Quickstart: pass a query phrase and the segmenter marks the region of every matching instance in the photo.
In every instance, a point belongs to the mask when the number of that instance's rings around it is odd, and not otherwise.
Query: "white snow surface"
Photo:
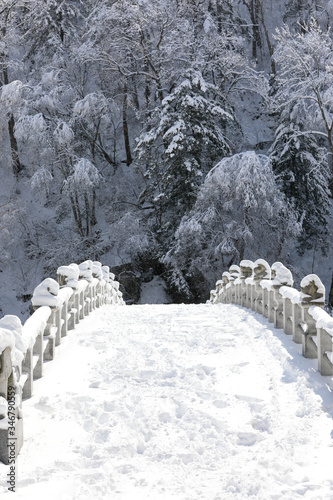
[[[139,304],[165,304],[173,302],[170,297],[167,293],[165,289],[165,283],[163,279],[158,276],[154,276],[150,282],[146,283],[142,283],[141,288],[141,293],[140,297]]]
[[[332,422],[333,410],[332,378],[318,375],[314,361],[303,358],[297,345],[280,330],[276,330],[263,318],[236,305],[162,305],[106,306],[94,312],[66,337],[57,349],[55,360],[45,364],[45,376],[34,383],[34,396],[23,403],[25,442],[18,460],[17,499],[133,499],[223,500],[310,499],[331,500],[333,488],[332,464],[333,460]],[[0,497],[10,496],[6,483],[7,466],[1,465]]]

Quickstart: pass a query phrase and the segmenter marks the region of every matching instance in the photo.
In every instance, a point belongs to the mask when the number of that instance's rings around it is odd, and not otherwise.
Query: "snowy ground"
[[[35,383],[35,396],[24,403],[25,443],[18,461],[18,484],[15,499],[115,499],[128,500],[167,499],[189,500],[302,499],[331,500],[333,493],[333,406],[332,379],[316,374],[314,362],[302,358],[296,345],[281,331],[274,330],[262,317],[232,305],[138,305],[125,307],[106,306],[83,321],[76,330],[71,332],[57,351],[57,358],[45,366],[45,377]],[[9,493],[4,478],[0,484],[1,499]],[[0,473],[5,477],[8,468],[1,464]]]
[[[141,288],[141,294],[139,304],[165,304],[172,303],[172,300],[165,290],[165,283],[163,279],[159,276],[155,276],[150,282],[146,283],[142,283]]]

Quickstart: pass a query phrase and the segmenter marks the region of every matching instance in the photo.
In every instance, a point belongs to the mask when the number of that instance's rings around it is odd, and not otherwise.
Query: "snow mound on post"
[[[11,351],[11,357],[12,365],[14,366],[18,366],[22,361],[24,356],[22,352],[16,348],[15,343],[15,336],[13,332],[8,329],[4,328],[0,328],[0,354],[8,347],[10,347]]]
[[[100,280],[103,279],[103,275],[102,266],[100,262],[96,261],[94,263],[93,261],[92,271],[93,277],[94,277]]]
[[[13,333],[6,329],[2,328],[0,328],[0,354],[9,346],[12,350],[15,346],[15,338],[13,334]]]
[[[316,322],[316,324],[317,328],[321,328],[325,329],[333,338],[333,318],[325,311],[320,307],[314,305],[309,307],[309,313],[313,318]]]
[[[43,282],[38,285],[34,291],[33,296],[31,300],[34,307],[46,306],[53,307],[58,307],[58,297],[57,297],[59,290],[59,285],[54,279],[50,278],[46,278]]]
[[[63,266],[59,267],[57,271],[57,275],[59,276],[61,281],[61,285],[66,285],[73,288],[78,288],[78,282],[80,273],[79,270],[79,266],[73,263],[68,266]]]
[[[93,278],[92,270],[93,266],[93,261],[91,260],[87,260],[79,264],[79,277],[89,282],[92,282]]]
[[[284,298],[286,298],[290,300],[293,304],[300,303],[302,299],[302,293],[295,289],[289,286],[282,286],[279,290],[280,295]]]
[[[23,331],[22,326],[21,320],[17,316],[13,315],[5,315],[0,321],[0,329],[5,329],[9,331],[13,334],[15,342],[15,347],[24,354],[27,351],[28,345],[24,338],[22,336]]]
[[[110,277],[110,271],[109,266],[102,266],[102,270],[103,278],[108,284],[111,280]]]
[[[288,286],[292,286],[293,284],[293,279],[291,271],[284,266],[284,265],[280,263],[276,263],[274,264],[273,264],[272,268],[274,272],[275,276],[272,282],[273,287],[274,286],[279,286],[283,285]],[[274,270],[273,268],[274,265]]]

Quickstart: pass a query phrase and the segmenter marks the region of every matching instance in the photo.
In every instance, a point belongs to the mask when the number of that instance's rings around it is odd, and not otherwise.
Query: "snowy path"
[[[281,331],[274,330],[262,317],[232,305],[140,305],[124,307],[106,306],[85,320],[69,335],[58,349],[56,359],[45,366],[45,377],[35,383],[35,396],[24,403],[25,443],[18,461],[18,487],[15,499],[119,499],[123,500],[170,499],[187,500],[302,499],[331,500],[333,496],[333,405],[332,380],[315,373],[313,362],[300,357],[298,347]],[[0,497],[10,494],[3,480],[0,484]],[[0,473],[6,474],[7,468],[1,464]]]

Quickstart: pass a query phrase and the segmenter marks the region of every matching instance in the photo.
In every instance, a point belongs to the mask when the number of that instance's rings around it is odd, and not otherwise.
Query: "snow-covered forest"
[[[28,314],[28,301],[35,286],[46,276],[53,275],[59,265],[95,258],[110,266],[125,287],[125,297],[130,303],[140,300],[140,285],[160,275],[174,301],[203,302],[223,270],[242,259],[263,257],[270,262],[280,260],[291,268],[295,277],[315,270],[329,286],[332,272],[330,222],[332,193],[333,113],[333,0],[0,0],[1,148],[1,247],[0,264],[1,314]]]

